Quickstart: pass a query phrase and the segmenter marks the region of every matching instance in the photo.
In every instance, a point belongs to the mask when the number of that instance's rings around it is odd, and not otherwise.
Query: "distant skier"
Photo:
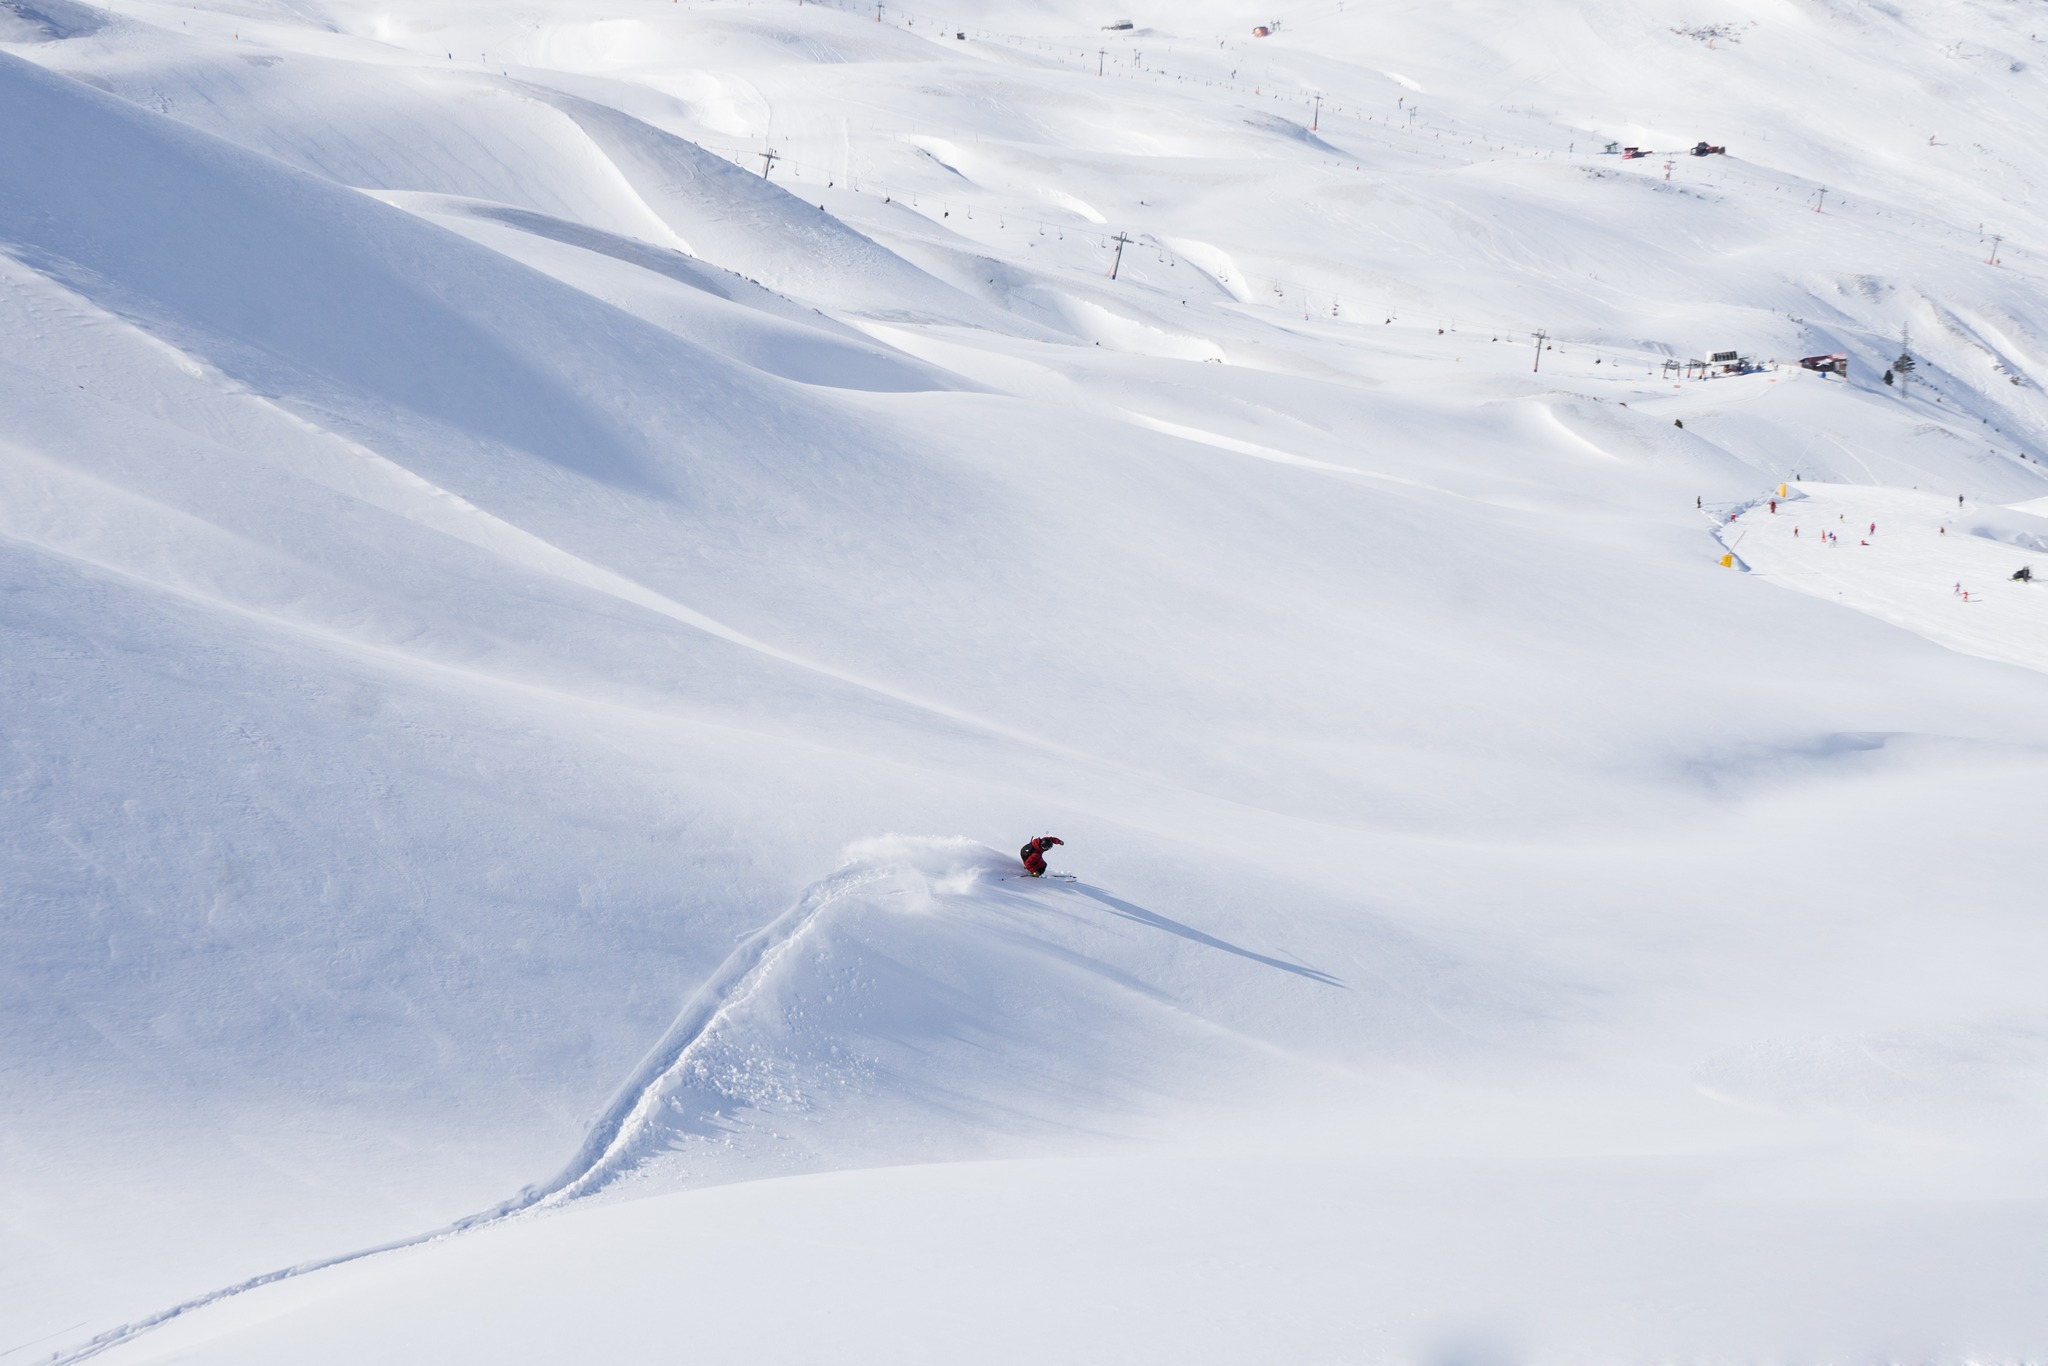
[[[2031,583],[2034,577],[2030,566],[2023,566],[2011,576],[2012,581]]]
[[[1063,845],[1063,841],[1059,838],[1048,835],[1035,838],[1022,847],[1020,854],[1027,875],[1040,878],[1048,871],[1044,855],[1053,847]]]

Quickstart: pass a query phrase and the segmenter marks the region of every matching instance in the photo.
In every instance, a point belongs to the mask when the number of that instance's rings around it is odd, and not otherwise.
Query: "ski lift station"
[[[1710,353],[1708,360],[1692,359],[1683,362],[1673,359],[1664,362],[1663,371],[1667,377],[1677,373],[1687,379],[1750,374],[1765,368],[1760,362],[1735,350],[1719,350]]]

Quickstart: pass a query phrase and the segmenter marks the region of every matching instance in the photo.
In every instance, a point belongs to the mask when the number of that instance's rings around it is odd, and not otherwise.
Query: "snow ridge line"
[[[271,1284],[394,1251],[439,1241],[497,1223],[535,1208],[551,1208],[599,1190],[630,1167],[633,1151],[660,1108],[665,1083],[689,1064],[697,1045],[768,980],[774,969],[832,902],[887,875],[887,867],[849,865],[810,887],[802,897],[769,924],[747,936],[688,1000],[672,1024],[602,1111],[573,1159],[554,1177],[492,1207],[419,1234],[267,1272],[196,1297],[103,1332],[76,1347],[56,1352],[44,1360],[47,1366],[66,1366],[87,1360],[188,1313]]]

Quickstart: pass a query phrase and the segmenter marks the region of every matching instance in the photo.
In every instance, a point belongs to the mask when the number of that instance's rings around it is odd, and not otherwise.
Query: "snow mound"
[[[639,1174],[634,1190],[804,1171],[837,1164],[877,1165],[1038,1151],[1076,1133],[1144,1133],[1148,1115],[1202,1095],[1248,1089],[1259,1066],[1259,1049],[1219,1045],[1194,1006],[1118,967],[1117,941],[1133,933],[1161,933],[1335,990],[1343,984],[1313,968],[1243,949],[1081,882],[1029,879],[1017,861],[971,839],[893,836],[863,840],[847,848],[845,862],[769,926],[748,939],[695,995],[594,1132],[585,1156],[548,1190],[547,1203],[592,1194]]]
[[[2048,514],[2027,511],[2021,508],[1975,510],[1959,520],[1959,529],[1971,535],[2003,543],[2024,551],[2048,555]]]

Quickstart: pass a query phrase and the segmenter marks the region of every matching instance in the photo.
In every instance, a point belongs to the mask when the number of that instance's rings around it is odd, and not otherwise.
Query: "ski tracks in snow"
[[[90,1359],[188,1313],[268,1285],[394,1251],[419,1246],[474,1231],[530,1211],[555,1207],[596,1192],[634,1167],[669,1091],[669,1082],[683,1073],[722,1023],[750,1000],[835,902],[898,871],[886,864],[859,857],[810,887],[798,901],[769,924],[747,936],[687,1001],[672,1024],[601,1112],[574,1158],[556,1176],[488,1209],[419,1234],[268,1272],[196,1297],[103,1332],[79,1346],[50,1355],[47,1366],[65,1366]]]
[[[690,999],[669,1029],[607,1107],[574,1160],[547,1186],[528,1189],[528,1205],[550,1207],[593,1193],[632,1168],[668,1094],[670,1081],[684,1073],[720,1025],[753,997],[831,905],[856,890],[888,876],[889,868],[854,864],[813,885],[798,902],[769,925],[749,936]]]

